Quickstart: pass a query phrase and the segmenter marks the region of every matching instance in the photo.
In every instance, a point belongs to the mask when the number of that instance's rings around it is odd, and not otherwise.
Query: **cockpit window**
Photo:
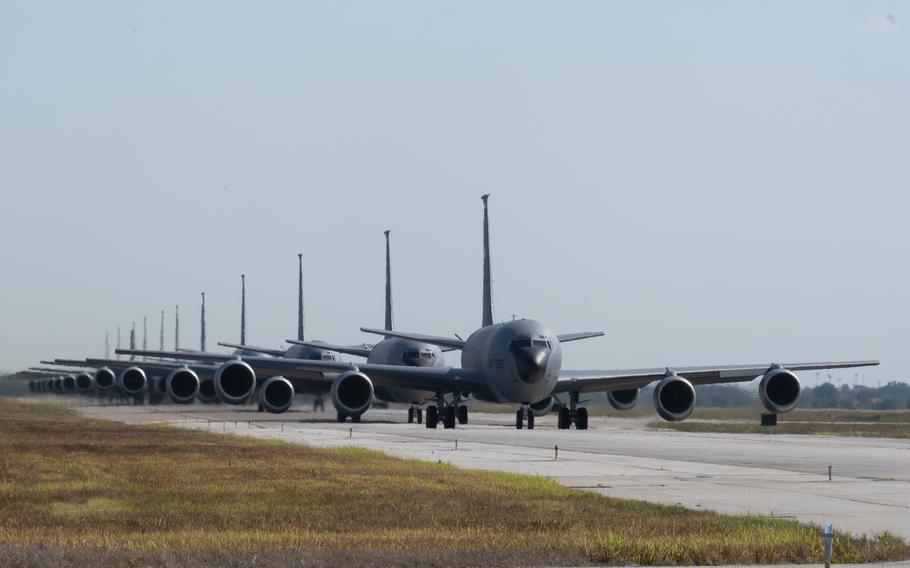
[[[435,353],[429,352],[424,352],[419,355],[423,359],[435,359]]]
[[[528,338],[519,337],[512,341],[511,349],[516,349],[527,348],[531,346],[531,340]]]
[[[321,358],[322,360],[327,361],[334,361],[335,357],[333,353],[324,353]]]
[[[532,345],[542,347],[549,348],[550,346],[548,341],[544,339],[536,339],[532,341]]]

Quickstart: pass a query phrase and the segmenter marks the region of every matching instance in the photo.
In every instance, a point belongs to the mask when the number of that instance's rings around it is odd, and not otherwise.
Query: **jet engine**
[[[90,373],[86,372],[82,372],[76,376],[76,389],[81,393],[86,393],[90,391],[94,385],[94,381],[93,377]]]
[[[374,394],[374,387],[368,376],[358,371],[348,371],[339,375],[332,384],[331,389],[332,402],[340,416],[359,416],[368,410],[371,406]]]
[[[73,375],[68,375],[63,378],[61,384],[63,392],[72,392],[76,390],[76,379]]]
[[[196,397],[199,389],[200,381],[198,375],[191,369],[184,367],[173,370],[169,373],[165,380],[165,389],[168,396],[173,402],[180,404],[190,404]]]
[[[267,379],[261,386],[259,392],[259,400],[262,407],[265,411],[272,413],[282,413],[288,410],[292,403],[295,392],[294,388],[290,381],[283,377],[278,376]]]
[[[63,392],[63,377],[57,377],[52,380],[52,386],[51,390],[54,392]]]
[[[654,406],[661,418],[669,422],[682,421],[689,417],[694,409],[696,396],[693,385],[685,378],[675,375],[668,375],[658,383],[654,390]]]
[[[553,396],[549,396],[537,402],[531,404],[530,407],[533,412],[535,417],[540,417],[545,415],[552,410],[555,400]]]
[[[94,376],[95,385],[100,390],[107,390],[113,387],[116,380],[116,376],[112,370],[106,367],[98,370]]]
[[[759,396],[764,407],[771,413],[783,413],[792,410],[797,404],[801,390],[800,383],[796,375],[789,371],[780,367],[774,367],[765,373],[759,385]]]
[[[231,404],[243,404],[252,397],[256,389],[256,376],[254,370],[246,363],[238,359],[224,362],[217,370],[214,377],[215,390],[219,400]]]
[[[624,390],[607,391],[607,397],[608,401],[612,408],[619,411],[624,411],[632,409],[636,406],[639,393],[639,389],[628,389]]]
[[[200,378],[200,381],[197,396],[200,402],[208,404],[209,403],[213,403],[218,401],[218,399],[214,384],[214,379],[212,375],[208,375]]]
[[[129,396],[137,396],[143,393],[147,387],[147,378],[145,373],[141,368],[133,366],[126,369],[121,372],[119,379],[120,386],[124,393]]]

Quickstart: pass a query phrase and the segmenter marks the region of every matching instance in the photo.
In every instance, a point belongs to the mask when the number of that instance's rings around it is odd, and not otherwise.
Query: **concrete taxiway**
[[[589,431],[557,431],[552,415],[539,419],[536,430],[515,431],[511,414],[471,414],[471,424],[451,430],[430,430],[415,424],[406,424],[404,410],[371,410],[360,424],[336,424],[331,413],[292,411],[282,415],[265,415],[249,407],[195,406],[80,406],[86,416],[130,423],[167,422],[182,427],[264,438],[273,438],[320,447],[358,446],[405,458],[447,462],[459,467],[551,476],[563,484],[615,497],[637,499],[736,514],[751,513],[821,524],[832,522],[837,530],[866,534],[888,531],[910,539],[910,440],[781,435],[699,434],[649,430],[642,419],[592,418]],[[832,465],[832,480],[828,481],[828,464]]]

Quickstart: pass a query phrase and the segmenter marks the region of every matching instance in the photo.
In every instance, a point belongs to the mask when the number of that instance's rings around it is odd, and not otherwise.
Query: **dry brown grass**
[[[576,563],[581,559],[608,563],[683,564],[818,562],[822,550],[818,528],[780,519],[728,516],[603,497],[562,487],[550,479],[498,473],[457,470],[451,466],[402,460],[359,449],[324,450],[165,427],[125,425],[85,419],[65,409],[0,400],[0,548],[2,565],[77,565],[85,550],[111,558],[109,565],[131,564],[129,557],[144,565],[223,565],[219,559],[262,558],[266,567],[297,557],[304,564],[394,565],[409,558],[418,564],[461,565],[451,558],[465,558],[471,564],[522,565]],[[906,543],[889,535],[867,539],[838,535],[836,557],[843,562],[898,559],[910,556]]]

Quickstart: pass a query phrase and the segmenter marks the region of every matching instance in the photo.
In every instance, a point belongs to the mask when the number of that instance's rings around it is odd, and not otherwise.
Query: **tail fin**
[[[489,194],[484,194],[482,197],[484,209],[483,234],[483,315],[482,327],[493,325],[493,308],[491,284],[491,270],[490,255],[489,232],[488,203]]]
[[[164,351],[164,334],[165,314],[165,310],[161,310],[160,332],[159,337],[159,351]]]
[[[206,352],[206,329],[205,306],[205,292],[201,292],[201,326],[200,345],[200,349],[202,352]]]
[[[175,305],[175,351],[179,351],[179,305]]]
[[[136,326],[135,321],[131,323],[133,324],[130,332],[130,348],[135,350],[136,342]],[[131,356],[131,360],[135,360],[135,356]]]
[[[299,271],[298,284],[298,320],[297,339],[303,342],[305,335],[305,319],[303,297],[303,283],[302,260],[302,254],[298,254]]]
[[[246,316],[245,287],[245,274],[241,274],[242,286],[241,311],[241,327],[240,344],[245,346],[246,342]]]
[[[385,298],[385,325],[384,329],[391,330],[393,329],[393,312],[392,299],[390,257],[390,239],[389,241],[390,230],[384,231],[386,243],[386,275]]]

